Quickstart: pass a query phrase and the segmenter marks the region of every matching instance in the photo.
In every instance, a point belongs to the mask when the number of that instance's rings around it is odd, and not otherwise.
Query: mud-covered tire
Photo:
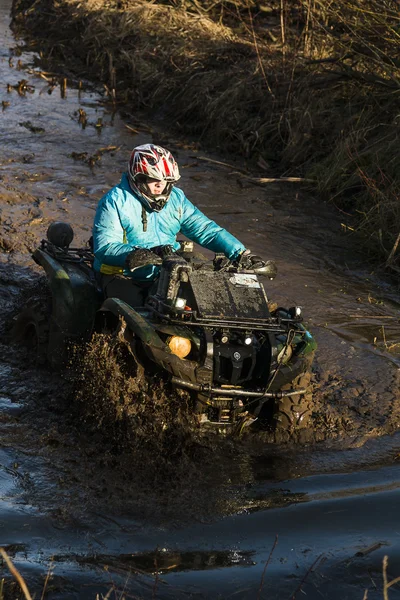
[[[51,312],[51,307],[47,304],[43,305],[40,301],[36,300],[29,301],[24,308],[19,314],[11,331],[11,341],[25,347],[27,351],[29,359],[38,365],[46,365],[48,358],[49,334],[49,324]]]
[[[282,388],[282,393],[287,389],[306,388],[306,393],[293,396],[285,396],[275,400],[273,411],[272,426],[274,431],[278,434],[283,434],[287,433],[290,436],[302,429],[306,429],[310,428],[311,424],[313,405],[312,392],[310,386],[311,373],[307,372],[299,376],[292,382]]]

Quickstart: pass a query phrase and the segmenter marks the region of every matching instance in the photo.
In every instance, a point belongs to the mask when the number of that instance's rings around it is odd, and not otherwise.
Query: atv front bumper
[[[176,377],[172,377],[172,383],[180,387],[196,391],[205,395],[211,395],[232,397],[263,398],[277,398],[288,397],[303,394],[306,392],[306,388],[300,388],[293,390],[278,391],[274,392],[261,391],[249,391],[244,389],[230,388],[229,387],[223,388],[213,387],[206,384],[198,384],[182,380]]]

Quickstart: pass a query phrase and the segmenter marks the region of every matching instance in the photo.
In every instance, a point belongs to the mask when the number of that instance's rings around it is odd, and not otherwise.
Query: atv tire
[[[11,332],[11,337],[14,342],[25,346],[29,359],[38,365],[43,365],[47,363],[48,359],[49,333],[49,323],[51,312],[50,306],[44,306],[39,300],[33,300],[28,302],[26,306],[18,316]]]
[[[312,401],[312,393],[309,387],[310,383],[311,373],[307,372],[299,376],[291,383],[282,388],[283,393],[286,389],[307,388],[305,393],[293,396],[283,396],[282,398],[275,400],[273,411],[272,426],[275,436],[276,441],[287,441],[293,437],[298,437],[297,433],[301,430],[309,429],[311,425],[312,411],[313,406]]]

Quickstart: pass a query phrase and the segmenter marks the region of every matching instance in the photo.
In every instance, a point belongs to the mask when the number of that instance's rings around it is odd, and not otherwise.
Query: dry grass
[[[263,6],[252,0],[175,0],[163,3],[127,0],[35,0],[15,0],[16,24],[39,34],[45,18],[47,36],[47,51],[75,68],[81,74],[94,75],[104,83],[111,100],[162,115],[172,127],[201,139],[211,146],[240,154],[254,167],[260,157],[265,161],[279,161],[281,172],[313,179],[317,191],[347,209],[359,211],[359,227],[365,234],[370,248],[395,265],[398,252],[392,253],[400,228],[398,209],[400,166],[399,152],[400,114],[400,17],[396,0],[344,0],[329,2],[319,0],[273,1]]]

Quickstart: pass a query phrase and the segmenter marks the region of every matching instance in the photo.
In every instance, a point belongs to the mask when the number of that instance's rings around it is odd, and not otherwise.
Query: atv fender
[[[100,309],[100,312],[108,311],[119,318],[123,317],[129,330],[141,341],[144,350],[148,358],[153,362],[177,377],[186,381],[196,382],[196,370],[199,366],[197,362],[180,358],[172,353],[168,345],[163,341],[154,328],[145,318],[129,305],[123,301],[117,298],[110,298],[105,300]]]
[[[152,345],[156,348],[170,353],[169,347],[165,344],[148,321],[128,304],[122,300],[115,298],[108,298],[102,305],[100,311],[109,311],[118,317],[122,316],[125,320],[129,328],[135,336],[142,340],[142,342],[148,345]]]
[[[69,309],[72,309],[73,303],[73,295],[68,275],[67,273],[57,260],[53,258],[48,254],[39,249],[36,249],[32,256],[36,263],[43,267],[46,273],[53,298],[53,302],[55,302],[57,298],[62,297],[65,304]]]
[[[85,272],[81,264],[70,263],[63,265],[46,252],[38,249],[32,254],[34,261],[43,268],[46,274],[51,293],[51,299],[52,307],[49,332],[49,346],[48,353],[49,357],[57,356],[61,357],[56,361],[61,363],[67,342],[76,339],[88,338],[91,332],[96,312],[100,304],[100,296],[94,278],[89,269]]]

